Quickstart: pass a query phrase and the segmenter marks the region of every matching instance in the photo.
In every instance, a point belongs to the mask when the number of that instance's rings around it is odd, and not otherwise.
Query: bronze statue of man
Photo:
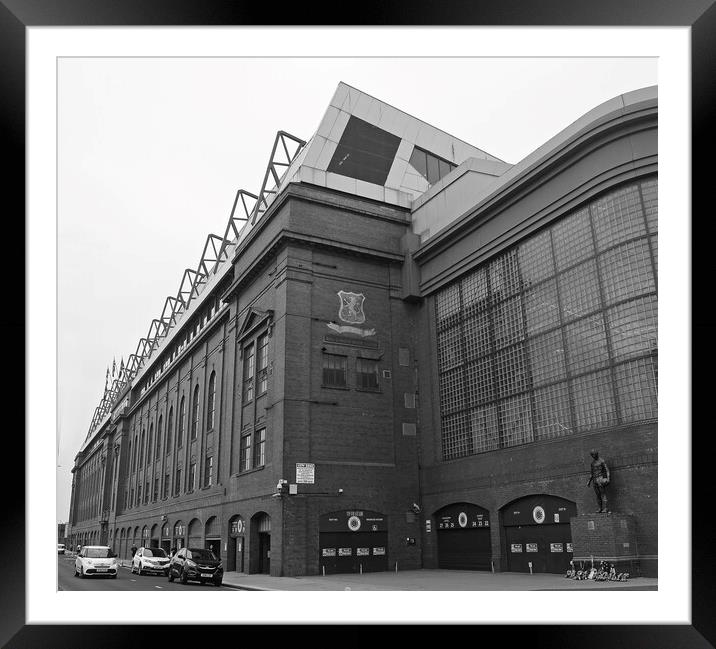
[[[591,463],[591,476],[587,484],[589,487],[593,482],[593,488],[596,495],[599,508],[598,513],[608,513],[607,504],[606,487],[610,481],[610,471],[604,459],[599,456],[598,450],[594,449],[589,452],[593,459]]]

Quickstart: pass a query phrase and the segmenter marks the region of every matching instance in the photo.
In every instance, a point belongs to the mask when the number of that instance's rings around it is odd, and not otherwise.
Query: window
[[[145,484],[144,496],[144,500],[145,504],[149,502],[150,492],[150,484],[148,480]]]
[[[138,505],[142,504],[141,503],[142,486],[138,485],[137,488],[137,497],[136,504]]]
[[[157,501],[159,496],[159,478],[155,478],[154,480],[153,501]]]
[[[192,414],[193,414],[191,430],[191,440],[196,440],[197,438],[199,426],[199,387],[198,385],[195,387],[192,405]]]
[[[158,425],[156,442],[156,446],[155,459],[159,459],[161,452],[162,430],[163,422],[163,418],[161,415],[159,418]]]
[[[427,180],[430,185],[434,184],[456,167],[456,165],[415,146],[410,159],[410,163],[416,171],[422,175]]]
[[[243,371],[243,397],[244,403],[253,399],[255,354],[253,342],[251,344],[244,348]]]
[[[166,433],[165,453],[169,454],[171,450],[172,439],[173,419],[173,406],[169,412]]]
[[[170,475],[171,474],[167,473],[164,475],[163,494],[163,498],[165,499],[168,497],[170,484]]]
[[[140,469],[143,465],[143,462],[145,446],[145,432],[143,429],[141,435],[141,440],[139,454],[139,465]]]
[[[207,412],[207,430],[210,431],[214,429],[215,421],[215,407],[216,385],[216,373],[212,372],[209,382]]]
[[[183,395],[180,401],[179,412],[178,426],[177,437],[177,447],[181,448],[183,444],[183,440],[185,428],[185,399]]]
[[[378,361],[361,358],[356,358],[356,386],[362,389],[377,390],[379,386],[378,383]]]
[[[263,395],[267,390],[268,358],[268,334],[266,333],[257,338],[257,395]]]
[[[189,492],[193,491],[195,489],[196,475],[196,462],[191,462],[189,468],[188,483],[187,488]]]
[[[181,493],[181,481],[182,469],[177,467],[175,474],[174,495],[177,496]]]
[[[486,451],[623,424],[656,419],[658,363],[657,296],[654,237],[657,227],[656,205],[640,197],[648,183],[625,185],[604,195],[568,215],[438,291],[435,299],[443,459],[453,459]]]
[[[210,487],[213,483],[213,456],[208,456],[205,458],[204,475],[204,487]]]
[[[338,355],[325,353],[323,356],[323,385],[331,387],[346,387],[346,357]]]
[[[239,471],[246,471],[251,469],[251,433],[241,436],[240,446],[240,450]]]
[[[400,138],[376,126],[358,118],[351,116],[344,129],[334,154],[328,166],[327,171],[354,178],[379,185],[383,185],[387,178],[400,143]]]
[[[266,428],[261,429],[256,431],[255,435],[254,454],[254,467],[265,466],[265,452],[266,432]]]
[[[147,447],[146,448],[146,464],[149,465],[151,461],[152,457],[153,445],[153,424],[151,424],[150,427]]]
[[[129,507],[132,507],[135,503],[135,490],[132,488],[130,491]]]
[[[131,471],[133,472],[135,467],[136,459],[136,445],[135,447],[134,454],[133,456],[132,445],[132,440],[130,440],[129,447],[129,457],[132,458],[131,465]]]

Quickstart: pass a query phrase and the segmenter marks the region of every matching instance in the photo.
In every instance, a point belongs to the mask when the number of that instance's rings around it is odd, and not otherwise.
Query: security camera
[[[418,514],[421,512],[421,508],[420,507],[417,503],[413,503],[411,507],[413,512],[416,514]]]

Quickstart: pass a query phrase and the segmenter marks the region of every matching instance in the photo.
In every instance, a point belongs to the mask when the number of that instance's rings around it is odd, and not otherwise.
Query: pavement
[[[658,578],[634,577],[625,582],[599,582],[591,580],[571,580],[560,574],[499,572],[423,569],[419,570],[392,571],[355,574],[317,575],[290,577],[276,577],[268,575],[231,572],[224,572],[223,586],[239,590],[258,591],[491,591],[507,591],[624,590],[653,591],[658,590]],[[129,570],[131,562],[123,559],[120,564]]]
[[[320,576],[276,577],[266,575],[225,572],[223,586],[242,590],[265,591],[341,591],[345,590],[362,591],[489,591],[592,590],[657,590],[657,578],[633,577],[626,582],[598,582],[591,580],[574,580],[553,574],[497,573],[474,571],[446,570],[424,570],[391,572],[379,572],[359,574],[344,574]]]

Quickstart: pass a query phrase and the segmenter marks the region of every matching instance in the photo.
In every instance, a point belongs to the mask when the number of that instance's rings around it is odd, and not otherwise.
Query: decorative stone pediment
[[[260,327],[273,321],[274,310],[263,311],[252,308],[248,310],[248,311],[239,327],[237,335],[237,342],[240,342],[248,337]]]

